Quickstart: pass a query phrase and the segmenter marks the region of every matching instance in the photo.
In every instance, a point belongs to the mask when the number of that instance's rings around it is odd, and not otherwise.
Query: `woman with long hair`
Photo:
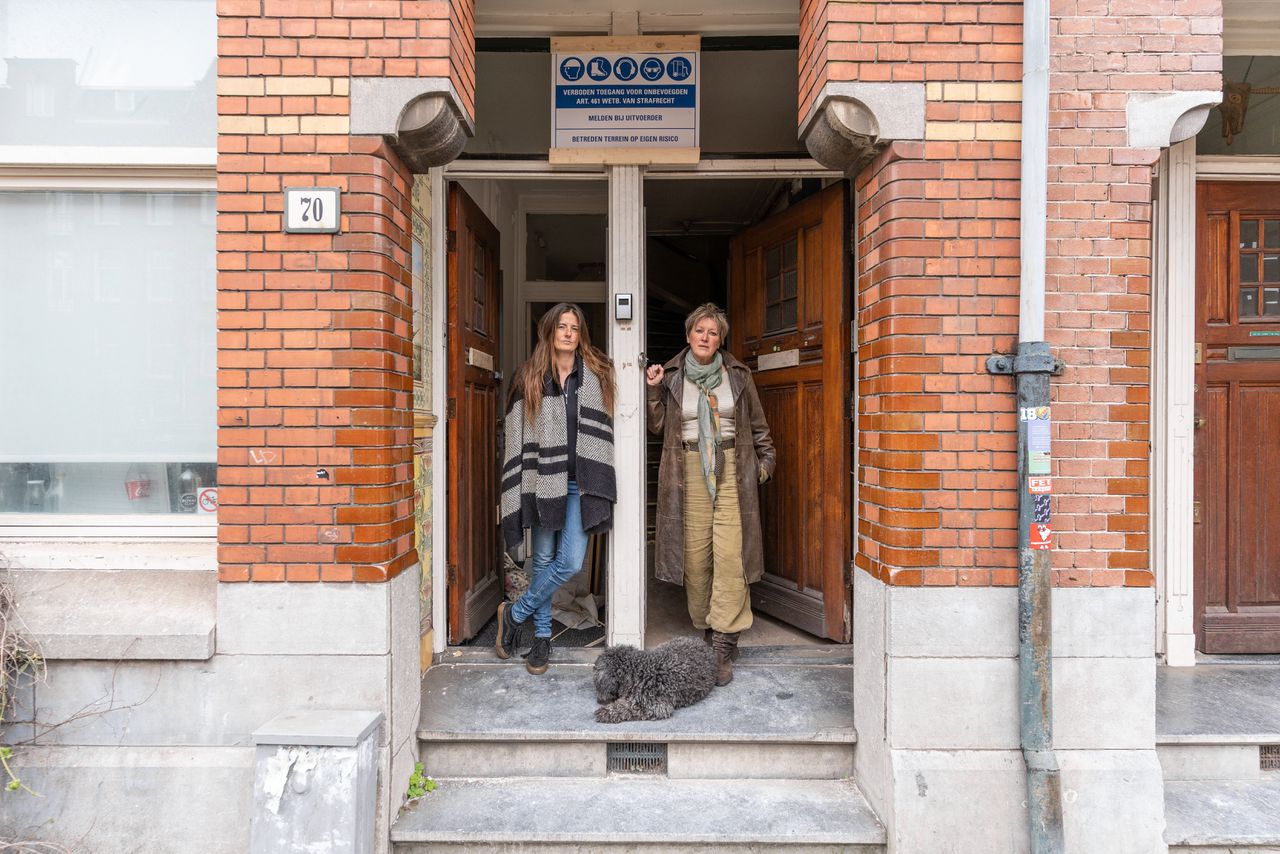
[[[551,597],[557,589],[581,570],[589,535],[609,530],[616,496],[612,418],[616,385],[611,360],[591,343],[583,311],[576,305],[560,302],[540,319],[534,352],[514,375],[506,416],[501,491],[502,530],[508,550],[522,541],[524,528],[532,531],[533,573],[529,589],[515,601],[499,604],[495,652],[504,661],[516,651],[520,626],[532,617],[535,635],[525,663],[530,674],[546,672],[551,648]]]
[[[650,365],[646,371],[648,429],[664,436],[659,472],[655,567],[657,578],[684,586],[691,621],[716,651],[718,686],[730,683],[740,633],[753,624],[748,585],[760,579],[764,568],[758,487],[773,474],[776,454],[750,369],[722,348],[729,324],[723,311],[710,302],[697,307],[685,321],[687,347],[665,365]]]

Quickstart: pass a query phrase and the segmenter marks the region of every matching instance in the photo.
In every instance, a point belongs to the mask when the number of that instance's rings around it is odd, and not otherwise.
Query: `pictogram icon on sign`
[[[614,65],[614,74],[619,80],[626,81],[632,80],[636,75],[638,71],[638,66],[635,60],[630,57],[625,56],[619,58]]]
[[[585,67],[581,59],[575,56],[571,56],[562,61],[560,68],[561,76],[566,80],[572,82],[579,80],[585,71]]]
[[[199,511],[206,513],[213,513],[218,510],[217,488],[203,488],[198,494],[197,502]]]
[[[1029,530],[1030,536],[1029,548],[1037,550],[1049,550],[1052,546],[1052,530],[1049,524],[1032,523]]]
[[[612,69],[610,62],[602,57],[593,57],[587,67],[587,73],[590,78],[597,81],[602,81],[606,79],[610,76]]]
[[[654,57],[648,57],[641,63],[640,70],[641,75],[648,81],[655,81],[663,75],[664,71],[664,66],[661,60]]]
[[[688,78],[692,72],[693,68],[692,64],[688,58],[683,56],[677,56],[669,61],[667,65],[667,73],[673,80],[682,81]]]

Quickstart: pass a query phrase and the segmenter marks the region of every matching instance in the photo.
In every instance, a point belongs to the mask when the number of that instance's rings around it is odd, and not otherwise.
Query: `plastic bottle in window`
[[[138,463],[131,464],[126,474],[125,488],[128,501],[137,501],[147,498],[151,495],[152,483],[147,469]]]
[[[195,513],[197,509],[198,494],[202,484],[202,478],[189,466],[185,466],[179,477],[179,511],[186,513]]]

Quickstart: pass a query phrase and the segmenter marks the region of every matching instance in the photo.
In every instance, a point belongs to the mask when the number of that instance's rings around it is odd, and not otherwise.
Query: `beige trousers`
[[[685,539],[684,582],[689,613],[694,627],[700,630],[708,628],[725,633],[735,633],[750,628],[752,621],[749,593],[742,556],[742,528],[734,458],[732,452],[725,453],[724,472],[718,482],[714,508],[703,475],[698,451],[685,451],[684,535]]]

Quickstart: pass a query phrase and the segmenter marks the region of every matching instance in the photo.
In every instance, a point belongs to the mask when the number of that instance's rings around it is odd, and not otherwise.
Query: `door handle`
[[[1207,424],[1207,419],[1202,416],[1196,416],[1194,420],[1194,425],[1195,429],[1200,429],[1204,428]]]

